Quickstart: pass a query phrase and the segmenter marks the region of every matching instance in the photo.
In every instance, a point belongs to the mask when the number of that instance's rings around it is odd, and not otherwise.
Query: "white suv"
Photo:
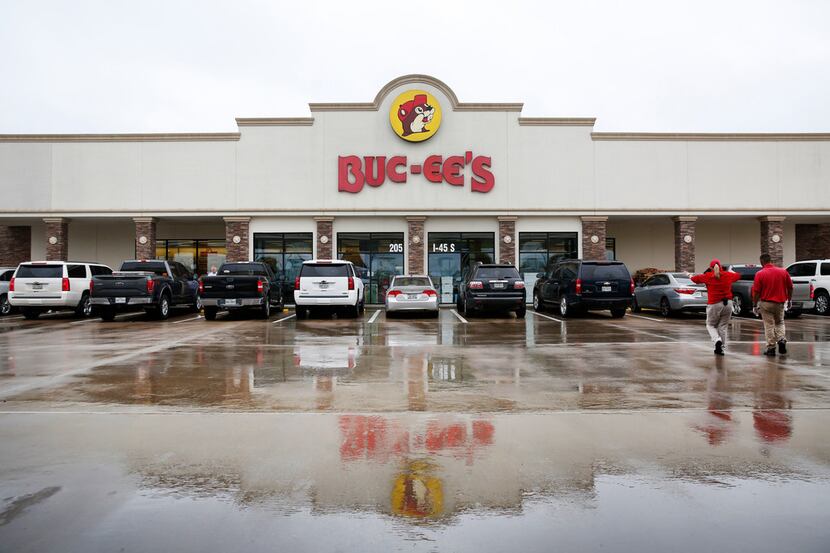
[[[58,261],[23,262],[17,268],[10,282],[8,296],[11,306],[19,308],[27,319],[35,319],[42,313],[49,310],[73,310],[77,316],[89,317],[92,313],[89,290],[92,276],[112,274],[112,269],[102,264],[84,262]]]
[[[364,304],[364,285],[361,279],[356,275],[353,264],[349,261],[337,260],[310,260],[303,263],[299,275],[295,281],[294,297],[296,308],[297,317],[300,318],[307,315],[311,307],[345,307],[348,315],[356,318],[363,312]]]
[[[818,315],[830,315],[830,259],[824,260],[816,260],[800,261],[792,264],[787,267],[788,272],[794,281],[798,278],[809,280],[811,287],[811,297],[815,302],[815,310]]]

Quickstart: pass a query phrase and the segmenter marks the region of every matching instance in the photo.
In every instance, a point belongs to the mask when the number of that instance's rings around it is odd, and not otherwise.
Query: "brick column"
[[[68,227],[69,219],[63,218],[44,218],[43,220],[46,224],[46,228],[45,237],[47,242],[46,247],[46,261],[66,261],[68,258]]]
[[[408,229],[408,242],[407,255],[409,274],[426,274],[425,268],[425,233],[424,231],[425,217],[407,217]]]
[[[582,224],[582,258],[585,260],[606,260],[606,227],[608,217],[604,216],[581,216]]]
[[[156,227],[157,219],[149,217],[134,218],[135,228],[135,259],[154,259],[156,256]]]
[[[515,230],[517,217],[508,216],[498,217],[499,227],[498,239],[499,241],[499,262],[517,265],[516,256],[516,232]]]
[[[251,256],[249,245],[249,231],[250,217],[225,217],[226,237],[226,251],[227,249],[226,262],[249,261]]]
[[[795,225],[796,261],[818,259],[826,259],[830,258],[830,224],[826,223],[820,224],[799,224]]]
[[[786,217],[778,216],[766,216],[760,218],[760,246],[761,254],[768,253],[772,259],[772,263],[779,266],[783,264],[783,222]]]
[[[332,255],[334,238],[333,231],[333,217],[314,217],[317,226],[316,233],[317,259],[333,259]]]
[[[675,271],[682,272],[695,272],[695,253],[696,225],[697,217],[693,216],[679,216],[671,218],[674,222]]]
[[[16,266],[20,263],[31,260],[31,227],[27,226],[0,226],[0,266]]]

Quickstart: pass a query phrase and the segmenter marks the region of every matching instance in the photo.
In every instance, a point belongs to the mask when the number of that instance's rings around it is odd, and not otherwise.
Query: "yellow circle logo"
[[[435,134],[441,123],[441,108],[435,97],[425,91],[417,90],[409,90],[399,95],[392,103],[389,116],[391,125],[396,134],[405,140],[412,142],[420,142],[426,140]]]

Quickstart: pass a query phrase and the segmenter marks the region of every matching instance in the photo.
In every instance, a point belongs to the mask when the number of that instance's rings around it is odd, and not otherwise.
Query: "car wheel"
[[[632,299],[632,302],[631,309],[633,313],[639,313],[641,312],[641,308],[638,303],[635,295]]]
[[[261,318],[265,319],[269,319],[271,314],[271,310],[270,297],[266,297],[261,308],[261,313],[260,311]]]
[[[165,320],[169,317],[170,301],[166,293],[164,293],[160,298],[158,307],[155,312],[156,317],[161,320]]]
[[[521,319],[525,318],[526,314],[526,306],[523,306],[516,310],[516,314],[517,318]]]
[[[114,309],[110,308],[103,308],[100,313],[100,316],[102,320],[107,322],[111,322],[115,319],[116,313]]]
[[[746,310],[742,296],[738,294],[733,296],[732,303],[732,316],[740,316],[744,315]]]
[[[533,307],[534,311],[540,312],[544,310],[543,304],[541,299],[538,293],[535,293],[533,297]]]
[[[3,316],[7,315],[11,313],[12,307],[10,303],[6,294],[0,296],[0,315]]]
[[[570,314],[570,307],[566,297],[561,297],[559,304],[559,313],[562,318],[567,318]]]
[[[665,297],[663,297],[660,302],[660,306],[659,310],[661,315],[664,317],[670,317],[673,312],[670,305],[669,300]]]
[[[624,317],[626,313],[626,309],[624,308],[615,308],[617,309],[612,309],[610,310],[612,318],[620,318]]]
[[[830,296],[824,291],[820,291],[815,296],[815,310],[817,314],[825,316],[830,314]]]
[[[203,307],[201,297],[197,294],[195,302],[192,307],[191,310],[195,313],[197,313],[201,311]]]
[[[204,316],[206,320],[211,321],[215,320],[218,312],[218,309],[214,307],[205,307],[204,310]]]
[[[79,317],[90,317],[92,314],[92,304],[89,295],[86,291],[82,296],[82,297],[78,305],[75,310],[75,315]]]
[[[41,312],[37,309],[27,308],[23,308],[22,312],[25,318],[29,320],[34,320],[38,318]]]

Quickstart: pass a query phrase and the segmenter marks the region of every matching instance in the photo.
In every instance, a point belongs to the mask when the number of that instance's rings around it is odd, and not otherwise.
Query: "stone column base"
[[[695,250],[696,228],[697,217],[693,216],[680,216],[673,217],[674,225],[675,267],[675,271],[682,272],[694,272],[696,261]]]
[[[27,226],[0,226],[0,266],[10,267],[14,267],[23,262],[31,260],[31,227]]]
[[[324,259],[329,260],[333,259],[333,243],[334,239],[333,230],[334,217],[314,217],[317,225],[316,236],[317,259]]]
[[[249,233],[250,217],[225,217],[226,237],[226,262],[234,262],[249,261],[251,256],[249,244]]]
[[[407,250],[408,274],[426,274],[425,267],[425,234],[424,229],[426,217],[407,217],[408,229],[408,246]]]
[[[157,219],[149,217],[134,218],[135,228],[135,259],[154,259],[156,255],[156,227]]]
[[[46,261],[68,261],[68,229],[69,219],[63,218],[44,218],[43,220],[46,224],[45,236],[47,241],[46,248]]]
[[[582,224],[582,260],[599,261],[606,259],[606,237],[607,233],[606,229],[608,216],[581,216]]]
[[[772,263],[779,266],[783,264],[783,222],[786,217],[778,216],[768,216],[759,218],[760,224],[760,245],[761,254],[769,254],[772,259]]]

